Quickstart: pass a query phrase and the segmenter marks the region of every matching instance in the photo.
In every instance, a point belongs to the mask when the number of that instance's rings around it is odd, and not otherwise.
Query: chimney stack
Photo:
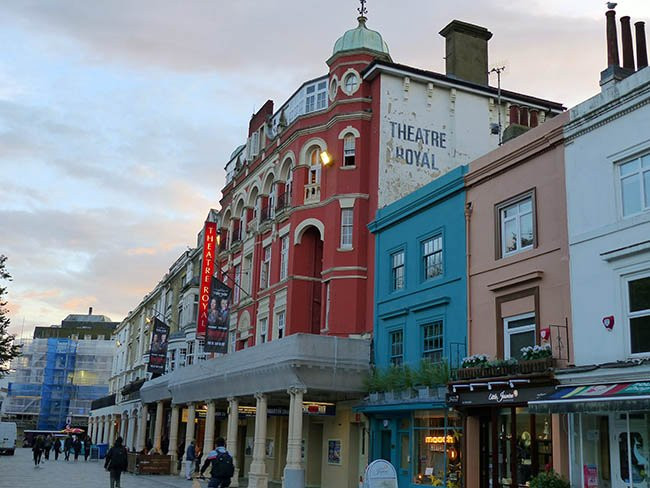
[[[92,315],[93,309],[94,308],[90,307],[89,306],[88,315]]]
[[[617,33],[615,20],[616,14],[615,10],[609,9],[606,13],[607,51],[608,65],[606,69],[600,73],[600,86],[604,88],[612,83],[618,82],[634,72],[634,61],[631,52],[632,47],[631,36],[631,31],[629,31],[629,17],[623,17],[621,21],[623,33],[623,42],[624,60],[628,65],[631,59],[632,68],[621,67],[619,63],[619,59]],[[625,40],[626,23],[629,35],[629,42]]]
[[[635,23],[636,50],[637,60],[637,71],[648,66],[648,61],[646,41],[644,21],[639,21]]]
[[[488,41],[493,35],[486,28],[457,20],[453,20],[438,33],[446,39],[446,76],[455,78],[486,86],[488,85]]]
[[[623,57],[623,68],[634,71],[635,67],[632,36],[630,20],[630,16],[624,16],[620,18],[621,28],[622,51]]]

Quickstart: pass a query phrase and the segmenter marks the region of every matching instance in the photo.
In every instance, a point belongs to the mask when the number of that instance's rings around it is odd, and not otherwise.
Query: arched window
[[[344,138],[344,149],[343,166],[355,166],[356,140],[355,136],[352,134],[347,134]]]
[[[310,166],[309,175],[309,179],[308,184],[320,184],[320,167],[319,160],[320,148],[316,146],[309,151],[308,156],[308,161]]]

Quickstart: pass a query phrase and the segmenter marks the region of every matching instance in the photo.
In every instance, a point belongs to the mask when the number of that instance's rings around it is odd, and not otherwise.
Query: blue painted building
[[[447,362],[454,366],[465,356],[466,330],[466,248],[464,176],[468,167],[460,166],[407,196],[379,210],[375,220],[368,225],[376,237],[374,344],[374,359],[377,370],[385,373],[393,366],[406,366],[418,370],[424,358],[434,363]],[[427,485],[460,486],[462,427],[460,419],[445,406],[444,387],[415,390],[407,389],[405,393],[373,395],[360,409],[370,418],[371,432],[371,459],[386,458],[397,468],[400,488]]]

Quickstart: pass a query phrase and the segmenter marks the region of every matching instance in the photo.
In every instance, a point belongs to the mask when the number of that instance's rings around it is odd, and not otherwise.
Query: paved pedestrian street
[[[103,469],[103,460],[85,462],[82,458],[76,462],[72,461],[66,462],[61,454],[58,461],[54,461],[52,455],[50,460],[42,462],[40,466],[35,468],[33,462],[31,449],[25,448],[16,449],[15,456],[0,456],[0,488],[84,488],[109,487],[109,473]],[[208,480],[198,480],[188,481],[178,476],[138,475],[122,473],[121,488],[165,488],[169,487],[198,488],[207,488]]]

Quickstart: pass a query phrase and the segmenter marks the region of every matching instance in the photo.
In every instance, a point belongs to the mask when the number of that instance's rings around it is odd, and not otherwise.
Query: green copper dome
[[[366,18],[363,16],[358,17],[359,25],[354,29],[346,31],[343,36],[336,41],[333,51],[333,56],[341,52],[362,49],[370,50],[385,54],[389,54],[388,46],[379,33],[375,31],[371,30],[366,27]]]

